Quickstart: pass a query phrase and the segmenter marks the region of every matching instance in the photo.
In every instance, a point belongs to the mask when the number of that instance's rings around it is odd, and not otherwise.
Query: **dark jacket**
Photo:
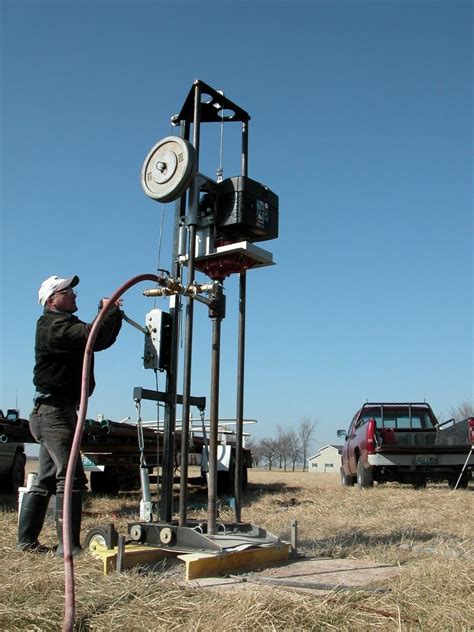
[[[35,349],[35,364],[33,381],[38,392],[47,394],[62,402],[78,404],[80,400],[84,351],[92,324],[86,324],[73,315],[46,310],[37,322]],[[95,342],[94,351],[104,350],[114,343],[121,328],[122,320],[122,311],[114,305],[104,317]],[[93,392],[95,385],[92,357],[91,367],[89,395]]]

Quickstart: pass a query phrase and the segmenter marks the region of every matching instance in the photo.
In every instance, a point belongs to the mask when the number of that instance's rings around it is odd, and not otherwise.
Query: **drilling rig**
[[[142,495],[146,510],[140,513],[140,521],[128,524],[128,538],[132,543],[185,551],[223,552],[237,546],[257,547],[275,545],[279,550],[288,551],[276,537],[259,527],[242,521],[242,489],[244,466],[243,446],[246,295],[247,271],[274,265],[272,253],[255,244],[278,237],[279,197],[267,186],[248,176],[249,114],[226,96],[200,80],[195,80],[178,114],[171,117],[171,125],[180,133],[163,138],[152,147],[145,159],[141,173],[141,187],[150,200],[164,204],[175,202],[171,272],[161,272],[154,287],[144,290],[144,296],[168,298],[168,310],[153,309],[146,315],[144,367],[166,373],[166,385],[163,391],[134,387],[133,396],[137,408],[139,429],[141,424],[141,405],[144,400],[155,401],[164,406],[161,491],[158,512],[158,521],[154,519],[148,488],[146,463],[142,468]],[[225,278],[236,274],[239,278],[235,439],[228,465],[233,470],[234,520],[226,523],[217,520],[217,487],[219,420],[219,386],[221,343],[221,324],[226,315]],[[191,407],[197,407],[201,414],[206,405],[205,398],[191,395],[194,309],[197,302],[197,308],[207,308],[211,324],[211,359],[208,437],[206,443],[208,496],[207,503],[207,521],[189,519],[187,504],[189,435],[192,424]],[[215,180],[200,172],[201,132],[205,124],[225,125],[241,125],[240,174],[223,179],[222,161]],[[179,518],[173,518],[173,489],[178,429],[180,469]],[[183,310],[184,316],[182,359],[182,393],[178,393],[178,371],[180,351],[180,314]],[[116,542],[109,530],[101,535],[109,548]],[[177,406],[181,406],[181,423],[177,426]],[[98,534],[96,529],[88,541],[93,543]],[[197,280],[197,272],[205,279]]]

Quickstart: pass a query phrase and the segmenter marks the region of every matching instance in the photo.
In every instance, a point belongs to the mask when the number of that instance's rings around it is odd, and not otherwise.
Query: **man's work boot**
[[[80,536],[82,513],[82,492],[73,492],[71,499],[71,550],[73,557],[83,552],[83,549],[80,543]],[[56,496],[56,524],[58,540],[58,546],[55,553],[56,557],[64,557],[63,538],[63,509],[64,497],[61,493]]]
[[[30,551],[44,553],[50,551],[51,549],[38,543],[38,538],[43,526],[49,502],[50,496],[39,494],[35,492],[27,492],[23,495],[18,525],[18,537],[17,550]]]

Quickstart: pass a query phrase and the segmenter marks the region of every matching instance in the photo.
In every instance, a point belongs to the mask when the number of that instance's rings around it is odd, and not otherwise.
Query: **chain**
[[[207,433],[205,426],[205,408],[200,408],[199,411],[201,422],[203,437],[203,447],[208,463],[208,469],[209,467],[209,451]]]
[[[146,467],[146,463],[144,451],[144,443],[143,428],[141,414],[141,400],[136,400],[137,420],[137,425],[138,445],[140,453],[140,467]]]
[[[141,414],[141,400],[136,400],[135,405],[137,412],[137,423],[138,423],[142,421]]]

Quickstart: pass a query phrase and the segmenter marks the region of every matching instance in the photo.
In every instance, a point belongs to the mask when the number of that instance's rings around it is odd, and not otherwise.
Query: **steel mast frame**
[[[246,111],[222,94],[200,80],[195,80],[179,114],[171,118],[173,125],[180,127],[181,138],[189,141],[191,124],[193,128],[193,144],[197,155],[196,174],[190,189],[188,211],[186,215],[186,193],[176,202],[173,251],[172,273],[175,278],[180,278],[182,267],[179,260],[179,236],[181,227],[188,226],[187,287],[195,281],[195,241],[197,225],[197,212],[199,201],[199,177],[200,129],[202,123],[211,122],[219,123],[238,122],[242,123],[241,176],[248,176],[248,132],[250,116]],[[170,522],[172,518],[173,461],[177,390],[177,374],[179,333],[178,329],[180,298],[176,297],[169,307],[172,318],[172,344],[170,368],[167,375],[166,389],[170,396],[165,404],[162,489],[161,493],[160,520]],[[208,501],[208,534],[214,535],[216,524],[217,474],[217,441],[219,394],[220,326],[223,315],[222,303],[223,297],[222,287],[217,283],[209,316],[213,319],[211,371],[211,390]],[[241,522],[243,445],[245,334],[246,300],[246,271],[239,273],[239,308],[236,425],[235,494],[235,522]],[[194,297],[188,296],[185,321],[182,429],[181,444],[181,465],[179,525],[186,526],[187,511],[188,454],[191,387],[192,343],[194,312]]]

